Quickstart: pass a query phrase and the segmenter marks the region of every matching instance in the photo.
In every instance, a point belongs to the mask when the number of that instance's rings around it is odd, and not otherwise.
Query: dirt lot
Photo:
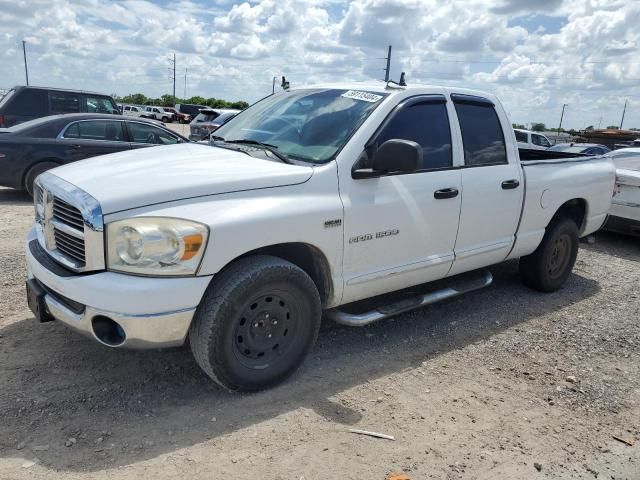
[[[574,273],[563,291],[543,296],[520,285],[515,262],[494,267],[495,284],[485,290],[362,329],[351,329],[326,322],[310,360],[292,380],[271,391],[245,396],[222,392],[199,371],[187,348],[168,351],[134,352],[109,350],[71,333],[57,323],[36,324],[27,309],[23,294],[24,260],[22,242],[31,220],[32,206],[24,195],[0,188],[0,479],[178,478],[199,479],[384,479],[389,472],[405,471],[412,479],[494,479],[577,478],[640,479],[640,241],[609,234],[597,234],[595,244],[583,243]],[[349,427],[393,434],[395,442],[348,433]],[[635,443],[631,447],[613,436]]]

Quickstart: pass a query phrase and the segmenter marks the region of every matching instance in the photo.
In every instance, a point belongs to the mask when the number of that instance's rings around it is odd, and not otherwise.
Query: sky
[[[382,81],[388,44],[392,45],[391,78],[397,79],[404,70],[408,83],[457,86],[487,91],[499,95],[513,123],[542,122],[557,129],[563,104],[567,104],[562,127],[580,129],[590,125],[620,125],[624,101],[628,101],[624,127],[640,127],[640,27],[640,0],[356,0],[349,2],[334,0],[271,0],[240,2],[231,0],[204,1],[198,0],[0,0],[0,89],[25,83],[22,40],[26,41],[30,84],[81,89],[117,94],[140,93],[153,97],[172,92],[171,57],[176,56],[176,95],[212,97],[253,102],[272,92],[272,77],[285,75],[293,87],[321,82]]]

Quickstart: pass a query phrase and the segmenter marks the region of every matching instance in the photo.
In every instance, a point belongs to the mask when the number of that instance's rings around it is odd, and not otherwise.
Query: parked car
[[[171,107],[164,107],[164,111],[170,112],[174,114],[174,118],[180,123],[184,124],[186,123],[190,123],[191,119],[192,119],[191,115],[185,113],[181,113],[176,110],[175,108]]]
[[[612,159],[616,169],[616,176],[615,187],[609,216],[605,228],[613,231],[640,236],[640,148],[633,147],[617,150],[605,155]]]
[[[203,105],[189,104],[176,104],[175,107],[176,111],[180,113],[190,115],[192,120],[196,117],[201,109],[205,109],[210,108]]]
[[[141,106],[129,105],[124,105],[123,108],[123,115],[126,116],[136,117],[140,117],[144,118],[145,112],[145,108]]]
[[[115,101],[110,96],[93,92],[42,87],[22,86],[15,86],[5,96],[0,99],[0,128],[10,127],[17,124],[38,118],[56,114],[77,113],[103,113],[120,115],[120,112]]]
[[[211,134],[213,132],[218,128],[237,115],[241,111],[237,110],[205,109],[203,109],[194,120],[190,123],[190,131],[189,140],[196,141],[207,140]]]
[[[156,145],[163,145],[189,142],[186,138],[163,127],[160,122],[121,116],[94,114],[67,114],[41,118],[0,130],[0,185],[25,190],[32,196],[34,179],[41,173],[64,164],[87,158],[110,153]]]
[[[161,121],[164,123],[171,123],[174,119],[174,114],[170,112],[165,110],[164,107],[156,106],[145,106],[142,115],[139,115],[143,118],[149,118]]]
[[[546,149],[551,147],[551,143],[545,135],[535,132],[527,130],[518,129],[514,129],[516,140],[519,148],[530,149]]]
[[[611,159],[523,149],[520,157],[511,124],[497,97],[482,92],[450,87],[411,86],[393,89],[381,84],[340,84],[292,89],[262,99],[216,131],[216,146],[189,144],[105,156],[46,172],[36,181],[36,220],[26,242],[28,303],[39,322],[56,319],[108,347],[155,348],[183,345],[187,337],[197,362],[212,379],[229,390],[259,390],[284,380],[301,364],[317,339],[323,310],[327,317],[345,325],[360,326],[492,284],[488,266],[519,257],[523,283],[544,293],[560,289],[573,269],[580,238],[600,228],[610,208],[615,172]],[[400,301],[380,295],[435,281],[423,294],[403,295]]]
[[[611,151],[608,147],[599,144],[585,143],[564,143],[551,146],[549,150],[557,152],[563,152],[580,154],[587,155],[602,155]]]

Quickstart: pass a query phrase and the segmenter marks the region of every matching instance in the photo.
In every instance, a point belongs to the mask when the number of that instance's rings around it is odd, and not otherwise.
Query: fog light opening
[[[107,317],[99,315],[94,317],[92,320],[92,327],[94,334],[99,341],[108,346],[115,347],[122,345],[126,339],[126,335],[122,327],[115,321]]]

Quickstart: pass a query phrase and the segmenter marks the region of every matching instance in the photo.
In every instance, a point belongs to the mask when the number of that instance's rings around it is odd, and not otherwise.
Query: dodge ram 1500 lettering
[[[359,326],[491,284],[492,276],[484,267],[518,257],[523,283],[544,293],[561,288],[577,259],[578,239],[599,229],[607,217],[614,186],[614,167],[610,159],[518,150],[512,127],[499,101],[492,95],[458,88],[380,84],[335,84],[288,90],[262,99],[215,132],[211,146],[187,144],[112,154],[54,169],[37,178],[35,192],[35,223],[26,242],[28,303],[39,321],[57,320],[109,347],[151,348],[177,346],[188,340],[198,364],[214,380],[229,390],[255,391],[282,381],[299,366],[317,339],[322,313],[340,323]],[[377,296],[438,280],[437,285],[414,297],[374,304]],[[368,310],[355,308],[368,298]]]

